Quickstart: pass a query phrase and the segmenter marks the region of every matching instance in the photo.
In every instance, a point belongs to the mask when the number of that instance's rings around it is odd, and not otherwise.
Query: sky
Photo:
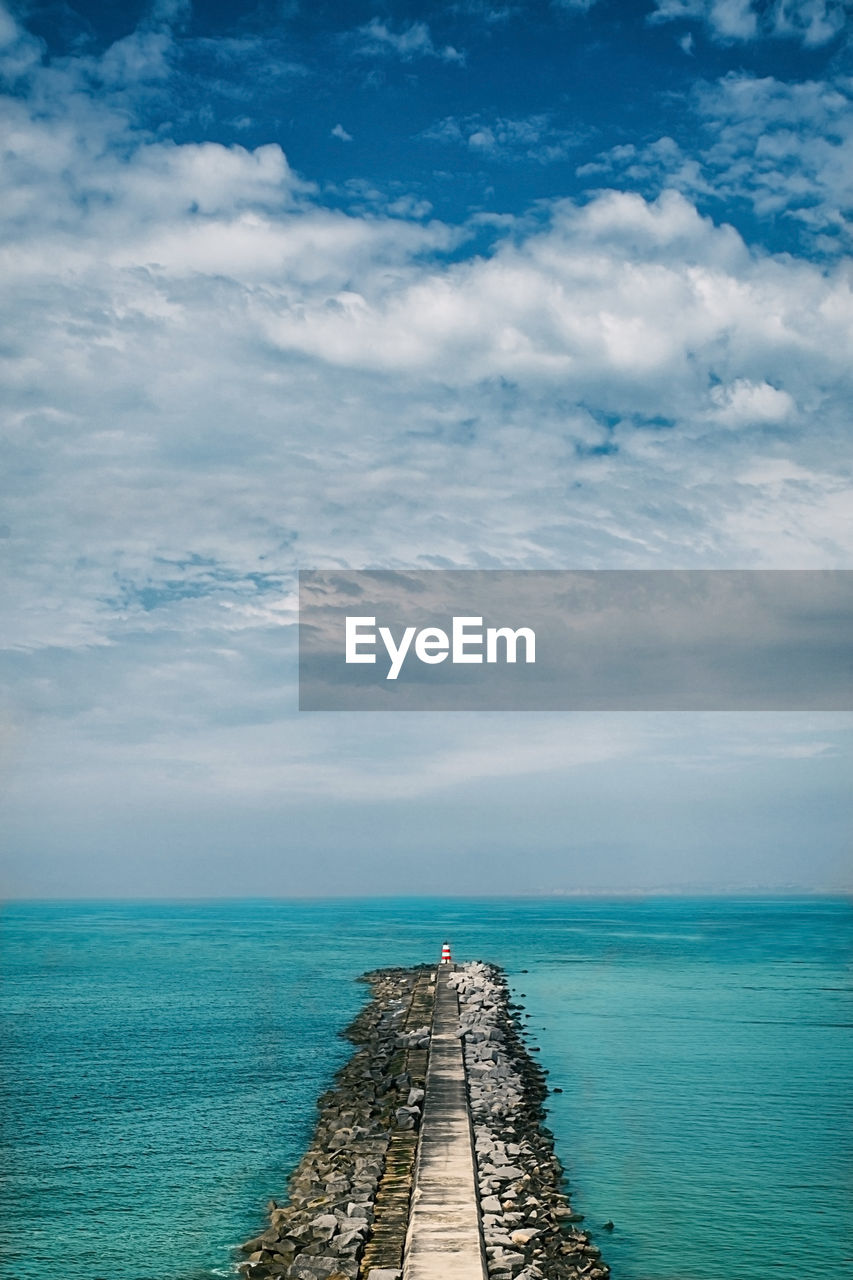
[[[2,891],[7,897],[153,897],[801,890],[849,891],[853,717],[842,713],[298,713],[296,574],[297,569],[853,569],[851,452],[853,136],[850,6],[837,0],[449,0],[445,3],[176,0],[113,4],[33,0],[0,8],[0,270],[4,603],[2,611]]]

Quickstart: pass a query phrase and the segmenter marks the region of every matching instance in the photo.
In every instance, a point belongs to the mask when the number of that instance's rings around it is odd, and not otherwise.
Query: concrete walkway
[[[458,997],[448,984],[449,966],[438,967],[435,1007],[411,1210],[403,1263],[403,1280],[488,1280],[478,1207],[478,1187],[467,1098],[462,1043],[458,1036]]]

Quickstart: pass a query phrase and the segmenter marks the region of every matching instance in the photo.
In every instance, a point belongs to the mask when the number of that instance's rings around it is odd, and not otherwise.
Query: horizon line
[[[785,900],[798,899],[853,900],[853,888],[754,887],[739,889],[683,888],[558,890],[510,893],[360,893],[329,895],[311,894],[284,894],[160,895],[108,894],[0,896],[0,908],[17,904],[120,904],[163,904],[270,903],[334,903],[375,901],[396,902],[420,901],[477,902],[580,900],[618,901],[651,899],[696,900],[753,900],[762,899]]]

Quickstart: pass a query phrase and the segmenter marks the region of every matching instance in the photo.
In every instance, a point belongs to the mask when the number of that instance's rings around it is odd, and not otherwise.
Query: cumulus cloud
[[[703,154],[705,167],[720,197],[736,195],[750,199],[759,215],[783,213],[816,233],[839,233],[849,247],[853,196],[853,105],[849,83],[813,81],[785,84],[771,77],[758,78],[731,73],[716,85],[696,88],[695,107],[713,139]],[[820,243],[827,248],[832,246],[825,236]]]
[[[795,402],[788,392],[777,389],[766,382],[754,383],[742,378],[727,386],[712,387],[711,396],[714,415],[719,422],[730,427],[737,427],[757,423],[777,423],[785,421],[795,410]]]
[[[284,349],[295,349],[346,366],[438,376],[464,385],[499,376],[561,389],[587,403],[590,395],[609,411],[628,413],[632,404],[657,414],[666,402],[673,416],[686,412],[705,381],[760,365],[765,376],[788,383],[794,395],[805,395],[811,383],[795,373],[807,351],[810,377],[818,350],[827,361],[826,376],[846,382],[850,316],[846,275],[826,275],[817,267],[751,256],[732,228],[716,227],[679,194],[667,191],[653,203],[628,193],[608,193],[583,206],[558,201],[547,228],[517,243],[506,239],[489,258],[421,272],[401,287],[354,289],[301,305],[298,314],[272,311],[264,320],[269,337]]]
[[[828,255],[849,250],[852,228],[850,213],[853,203],[853,109],[849,84],[844,80],[785,83],[773,78],[730,73],[714,84],[698,83],[689,104],[703,131],[703,143],[692,155],[672,137],[664,136],[644,144],[623,144],[578,169],[578,175],[598,184],[618,179],[648,193],[670,187],[714,203],[746,201],[763,221],[781,217],[813,247]]]
[[[3,520],[13,577],[4,601],[5,640],[20,733],[40,723],[42,759],[88,796],[110,757],[156,792],[172,776],[210,796],[227,781],[247,795],[254,786],[362,790],[366,771],[351,760],[331,768],[328,734],[270,753],[294,707],[294,570],[299,566],[657,567],[826,567],[850,563],[853,486],[845,459],[853,362],[853,306],[844,270],[750,249],[733,229],[699,213],[688,192],[601,192],[588,200],[544,202],[530,218],[498,220],[489,253],[467,252],[468,228],[443,225],[419,197],[397,191],[391,208],[345,214],[270,141],[254,148],[156,138],[138,125],[127,104],[150,83],[126,56],[45,64],[38,45],[7,24],[6,39],[18,93],[2,100],[5,145],[0,176],[4,415],[10,494]],[[509,770],[473,736],[414,755],[397,782],[402,797]],[[529,776],[574,758],[557,732],[511,756]],[[581,739],[597,760],[614,758],[606,733]]]
[[[790,38],[801,41],[806,47],[819,47],[834,39],[843,29],[846,23],[845,0],[778,0],[767,6],[752,0],[656,0],[656,7],[648,20],[655,22],[666,22],[676,20],[690,20],[702,23],[712,38],[722,43],[745,42],[761,37]]]
[[[506,235],[489,257],[448,263],[435,256],[456,243],[449,229],[407,218],[354,218],[323,208],[276,148],[141,145],[128,156],[81,157],[110,200],[76,202],[63,194],[70,138],[33,187],[6,270],[11,440],[24,482],[9,511],[14,553],[21,557],[13,645],[110,645],[129,631],[276,628],[295,562],[436,564],[774,563],[771,543],[726,514],[765,503],[760,484],[738,479],[743,456],[762,448],[833,452],[849,393],[851,306],[845,275],[749,252],[732,228],[718,227],[675,192],[652,201],[612,192],[582,206],[559,201],[540,230]],[[799,532],[795,563],[843,562],[851,547],[841,503],[850,486],[842,470],[815,467],[809,489],[779,490],[778,523],[794,508]],[[707,466],[708,435],[722,427],[731,439]],[[795,433],[796,443],[761,439],[771,428]],[[823,442],[809,441],[807,422],[819,414]]]
[[[627,143],[617,145],[596,159],[578,167],[576,175],[600,186],[617,180],[645,193],[658,193],[664,189],[674,189],[696,196],[713,196],[714,189],[705,174],[701,159],[694,155],[688,155],[674,139],[666,135],[644,144]]]

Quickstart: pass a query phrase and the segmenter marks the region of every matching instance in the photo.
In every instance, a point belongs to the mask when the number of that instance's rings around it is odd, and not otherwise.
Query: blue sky
[[[853,167],[849,6],[829,0],[482,3],[46,3],[0,7],[3,432],[5,587],[2,700],[6,891],[12,895],[614,890],[643,888],[849,887],[851,717],[840,715],[300,715],[296,712],[295,571],[298,567],[667,568],[851,568],[850,418],[853,323],[850,266]]]

